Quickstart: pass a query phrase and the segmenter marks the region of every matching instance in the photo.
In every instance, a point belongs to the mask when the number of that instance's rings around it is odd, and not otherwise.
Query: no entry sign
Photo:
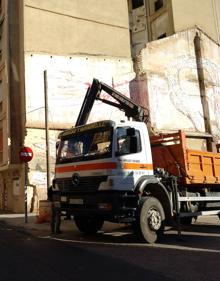
[[[23,162],[28,162],[32,160],[33,156],[33,152],[31,148],[27,147],[23,147],[20,151],[19,154],[20,160]]]

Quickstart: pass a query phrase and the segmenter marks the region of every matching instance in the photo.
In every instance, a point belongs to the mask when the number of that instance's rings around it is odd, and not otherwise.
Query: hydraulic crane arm
[[[137,104],[133,101],[116,90],[108,85],[96,79],[93,79],[93,81],[92,85],[88,89],[85,97],[79,114],[76,122],[75,126],[78,126],[85,125],[87,122],[95,100],[99,100],[109,105],[116,107],[121,110],[125,112],[125,114],[128,118],[132,118],[136,121],[143,121],[146,117],[144,113],[146,110],[145,108]],[[100,98],[100,95],[102,90],[109,94],[109,95],[115,99],[118,103],[115,103],[106,99],[102,98]]]

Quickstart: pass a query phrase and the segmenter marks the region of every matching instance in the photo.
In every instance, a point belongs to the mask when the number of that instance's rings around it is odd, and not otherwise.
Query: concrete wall
[[[0,171],[8,162],[9,156],[7,147],[8,145],[8,96],[9,92],[8,75],[8,38],[8,19],[6,16],[8,12],[7,6],[5,1],[1,1],[0,18],[0,23],[1,21],[0,28]]]
[[[9,210],[17,212],[21,211],[24,206],[24,177],[23,166],[20,162],[19,157],[19,150],[23,144],[23,140],[25,131],[24,122],[25,117],[24,100],[24,79],[23,56],[23,8],[22,1],[17,0],[11,1],[2,0],[1,3],[0,17],[1,27],[0,46],[1,50],[0,67],[0,79],[1,83],[0,92],[1,99],[0,108],[0,143],[2,151],[2,155],[0,163],[0,208],[4,210]]]
[[[24,0],[24,9],[25,49],[26,52],[44,53],[60,55],[86,54],[103,55],[122,57],[130,57],[130,46],[127,1],[125,0],[120,1],[116,0],[109,1],[97,0],[65,0],[61,1],[53,0]]]
[[[216,41],[220,43],[220,0],[186,0],[182,1],[176,0],[172,0],[173,13],[174,25],[175,32],[181,31],[187,28],[190,28],[196,25],[199,27]]]
[[[43,72],[47,69],[48,77],[48,90],[49,118],[50,128],[55,129],[60,129],[69,128],[75,124],[76,120],[88,87],[91,84],[94,77],[99,79],[115,87],[124,94],[129,95],[129,81],[135,77],[132,68],[132,63],[130,59],[118,59],[113,57],[91,56],[84,57],[84,56],[63,57],[59,56],[40,55],[26,55],[25,62],[26,92],[26,123],[27,127],[44,128],[44,85]],[[116,119],[124,116],[119,110],[104,104],[100,102],[96,102],[91,115],[90,122],[102,119],[104,114],[105,119]]]
[[[220,117],[220,47],[203,33],[197,30],[193,30],[185,31],[164,39],[146,44],[146,48],[142,51],[142,59],[143,71],[147,73],[148,83],[148,91],[152,125],[155,130],[164,131],[183,129],[190,132],[205,133],[203,114],[197,74],[194,46],[193,40],[197,31],[201,37],[202,47],[203,64],[205,75],[206,92],[209,106],[211,121],[212,131],[215,137],[220,140],[220,127],[218,121]]]
[[[8,63],[9,69],[9,112],[10,140],[11,144],[10,149],[10,160],[11,164],[20,164],[19,151],[23,145],[24,138],[25,132],[25,103],[24,70],[24,56],[23,23],[23,8],[22,1],[16,1],[12,2],[8,5],[9,9],[8,13],[9,21],[9,51],[8,49],[9,57]]]

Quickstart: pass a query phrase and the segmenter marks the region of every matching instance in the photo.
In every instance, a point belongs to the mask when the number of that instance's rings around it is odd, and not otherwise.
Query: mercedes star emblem
[[[72,178],[72,182],[74,186],[78,186],[79,184],[79,174],[75,173],[76,174],[73,174]]]

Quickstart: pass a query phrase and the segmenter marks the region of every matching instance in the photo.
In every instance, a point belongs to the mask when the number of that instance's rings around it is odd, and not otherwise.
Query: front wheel
[[[103,219],[94,217],[76,216],[74,216],[74,220],[77,227],[80,231],[86,234],[93,234],[97,233],[97,231],[101,229],[103,225],[104,221]]]
[[[156,242],[162,235],[164,230],[164,226],[165,216],[163,207],[158,199],[153,197],[146,197],[148,198],[143,198],[142,201],[140,212],[140,228],[141,234],[145,241],[151,244]]]

